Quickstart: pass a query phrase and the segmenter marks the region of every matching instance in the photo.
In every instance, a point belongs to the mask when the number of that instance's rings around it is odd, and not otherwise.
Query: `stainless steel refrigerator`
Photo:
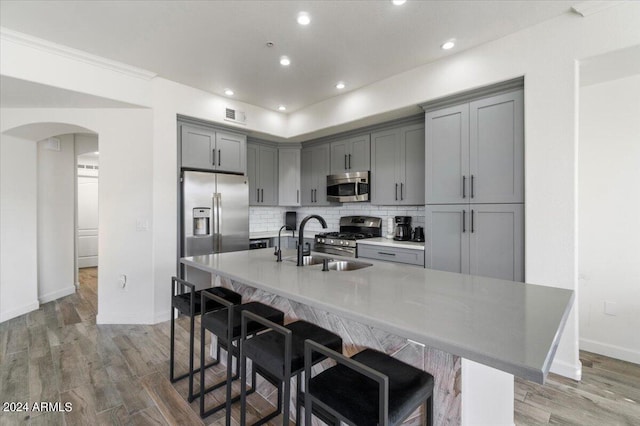
[[[183,171],[181,179],[181,196],[180,257],[245,250],[249,250],[249,218],[248,195],[248,179],[244,176],[216,173],[189,171]],[[183,278],[201,288],[210,286],[211,280],[211,275],[203,271],[183,265],[182,274]]]

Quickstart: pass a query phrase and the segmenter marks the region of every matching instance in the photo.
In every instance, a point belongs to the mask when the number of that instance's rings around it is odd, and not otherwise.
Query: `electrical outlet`
[[[617,316],[618,312],[617,303],[609,301],[605,301],[604,304],[604,313],[607,315],[613,316]]]
[[[124,290],[126,288],[127,282],[127,277],[125,274],[121,274],[118,281],[121,288],[122,289]]]

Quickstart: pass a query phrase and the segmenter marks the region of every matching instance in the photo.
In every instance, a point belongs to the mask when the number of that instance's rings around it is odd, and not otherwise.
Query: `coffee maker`
[[[394,240],[402,241],[406,241],[410,240],[412,235],[411,222],[411,216],[395,216],[395,225]]]

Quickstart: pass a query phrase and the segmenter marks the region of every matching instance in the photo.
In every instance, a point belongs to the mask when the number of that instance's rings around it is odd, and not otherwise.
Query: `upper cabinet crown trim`
[[[216,131],[220,131],[237,134],[243,136],[247,136],[247,132],[240,129],[238,127],[222,125],[216,122],[213,122],[193,117],[186,116],[178,114],[177,117],[178,125],[186,124],[195,126]]]
[[[455,105],[465,103],[483,98],[524,88],[524,77],[519,77],[510,80],[460,93],[436,99],[419,105],[425,112],[428,112]]]

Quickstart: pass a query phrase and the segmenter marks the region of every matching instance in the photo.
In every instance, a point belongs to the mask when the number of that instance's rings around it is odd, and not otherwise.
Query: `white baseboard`
[[[580,361],[577,362],[577,364],[571,364],[557,359],[554,360],[550,369],[550,372],[578,381],[582,380],[581,379],[582,373],[582,365]]]
[[[55,300],[72,294],[76,292],[76,288],[73,284],[72,286],[67,287],[57,291],[51,292],[47,294],[39,296],[39,300],[40,304],[48,303]]]
[[[163,311],[155,314],[153,324],[157,324],[162,322],[169,321],[171,318],[171,309],[169,310]]]
[[[132,315],[129,313],[115,313],[111,312],[107,314],[102,314],[98,313],[96,317],[96,324],[134,324],[149,325],[153,324],[152,318],[141,314],[139,315]]]
[[[36,301],[18,308],[7,311],[0,312],[0,323],[17,317],[38,309],[39,309],[39,303],[40,302]]]
[[[640,364],[640,352],[635,350],[588,339],[580,338],[580,349],[618,359],[638,364]]]

